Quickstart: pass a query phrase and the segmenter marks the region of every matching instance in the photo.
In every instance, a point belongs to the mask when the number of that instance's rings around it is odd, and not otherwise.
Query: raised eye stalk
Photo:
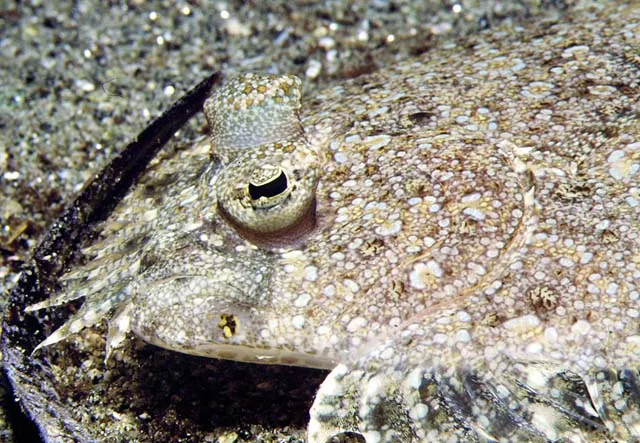
[[[267,76],[248,73],[230,79],[204,103],[204,112],[211,128],[212,144],[216,152],[227,163],[248,149],[252,149],[264,144],[295,139],[305,134],[297,114],[301,104],[301,81],[294,75],[274,76]]]
[[[237,229],[240,234],[253,240],[279,241],[298,236],[315,223],[315,195],[318,173],[318,159],[305,137],[298,115],[301,93],[301,81],[293,76],[259,76],[251,73],[231,79],[205,102],[205,112],[212,130],[212,148],[224,164],[214,186],[219,210],[228,222]],[[211,198],[210,180],[203,180],[203,198]]]

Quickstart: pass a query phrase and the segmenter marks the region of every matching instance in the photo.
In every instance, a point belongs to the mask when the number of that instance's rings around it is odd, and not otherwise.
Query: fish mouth
[[[245,346],[235,344],[209,343],[198,344],[191,346],[182,346],[179,348],[172,346],[157,337],[143,339],[149,343],[170,350],[196,356],[243,362],[248,363],[305,367],[330,370],[334,368],[338,363],[335,359],[325,355],[318,355],[282,349],[272,348],[264,348]]]

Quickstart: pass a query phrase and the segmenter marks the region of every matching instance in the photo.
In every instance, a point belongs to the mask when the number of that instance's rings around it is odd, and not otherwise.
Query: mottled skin
[[[101,240],[86,250],[93,260],[67,274],[67,290],[35,309],[87,296],[81,311],[42,344],[51,344],[110,315],[109,349],[118,345],[130,329],[149,342],[181,352],[246,361],[333,368],[311,410],[309,441],[322,443],[347,431],[359,432],[368,443],[402,441],[633,441],[640,438],[640,122],[640,8],[618,11],[626,17],[555,25],[536,36],[528,32],[519,40],[495,32],[435,58],[428,55],[312,95],[299,110],[298,83],[290,77],[245,76],[229,81],[204,108],[213,130],[213,150],[207,141],[155,165],[104,226]],[[274,183],[281,171],[292,180],[270,190],[269,203],[251,203],[249,187]],[[249,104],[224,108],[225,95],[255,94]],[[236,201],[248,201],[246,223],[224,208]],[[275,208],[283,208],[283,224],[259,223]],[[278,99],[262,101],[262,95],[292,98],[285,107]],[[262,242],[264,224],[272,235]]]

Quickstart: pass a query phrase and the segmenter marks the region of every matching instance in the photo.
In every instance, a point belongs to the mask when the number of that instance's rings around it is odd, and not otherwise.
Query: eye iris
[[[257,185],[249,182],[248,190],[250,196],[253,200],[257,200],[263,197],[268,198],[272,198],[281,194],[286,191],[288,184],[287,178],[284,172],[281,170],[279,175],[271,181]]]

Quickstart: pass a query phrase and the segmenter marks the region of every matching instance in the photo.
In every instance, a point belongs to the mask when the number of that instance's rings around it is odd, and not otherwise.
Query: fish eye
[[[271,167],[267,169],[270,172],[274,172],[274,174],[265,180],[253,180],[248,183],[248,193],[251,199],[255,202],[255,206],[264,207],[271,206],[270,202],[276,201],[280,197],[284,196],[289,191],[287,175],[285,173],[281,168],[275,168]]]
[[[242,235],[250,234],[252,241],[256,235],[287,236],[296,229],[296,225],[308,224],[310,219],[315,220],[315,197],[318,173],[317,158],[303,140],[289,143],[285,146],[277,143],[264,145],[245,153],[227,165],[220,174],[216,187],[218,209],[222,216]]]

